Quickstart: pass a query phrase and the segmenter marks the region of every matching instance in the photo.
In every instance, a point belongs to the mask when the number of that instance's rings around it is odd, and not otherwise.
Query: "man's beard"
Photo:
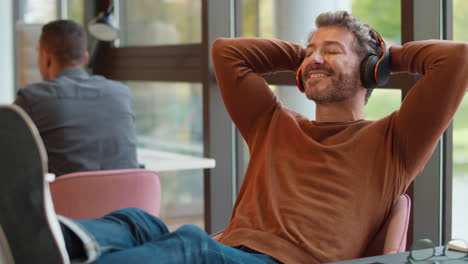
[[[333,76],[331,83],[324,89],[318,93],[306,93],[307,98],[314,101],[317,104],[328,104],[343,101],[355,95],[357,88],[360,84],[360,79],[356,78],[359,76],[359,72],[348,74],[341,74]],[[311,86],[315,85],[322,80],[315,80],[307,85]]]

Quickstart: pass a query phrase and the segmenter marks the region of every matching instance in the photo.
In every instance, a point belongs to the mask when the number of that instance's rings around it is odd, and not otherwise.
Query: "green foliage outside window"
[[[201,0],[181,0],[177,1],[155,0],[139,0],[137,5],[135,1],[129,0],[120,0],[121,7],[124,11],[125,23],[123,38],[122,40],[125,45],[134,46],[149,45],[199,43],[202,37],[201,28]]]
[[[401,43],[401,0],[387,0],[383,1],[367,0],[352,0],[352,14],[364,22],[368,24],[382,35],[388,43]]]
[[[463,177],[468,179],[468,98],[466,95],[461,105],[454,118],[453,137],[454,144],[453,145],[453,169],[455,177]],[[468,1],[464,0],[453,0],[453,34],[454,40],[461,41],[468,41],[468,36],[467,32],[468,26],[468,18],[467,14],[468,6]]]
[[[83,1],[81,0],[68,0],[68,19],[74,20],[76,22],[84,25],[86,24],[84,21],[84,8]]]
[[[454,40],[463,41],[468,41],[468,35],[467,31],[468,27],[468,18],[467,14],[468,6],[468,1],[464,0],[453,0],[453,30]]]

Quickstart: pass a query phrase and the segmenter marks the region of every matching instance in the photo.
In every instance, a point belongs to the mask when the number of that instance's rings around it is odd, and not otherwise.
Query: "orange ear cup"
[[[379,66],[383,59],[385,58],[387,50],[386,45],[380,34],[376,32],[376,34],[380,43],[382,51],[382,55],[381,56],[377,62],[375,67],[374,70],[374,78],[376,81],[377,85],[381,86],[385,85],[386,81],[383,81],[379,80],[379,71],[378,73]]]

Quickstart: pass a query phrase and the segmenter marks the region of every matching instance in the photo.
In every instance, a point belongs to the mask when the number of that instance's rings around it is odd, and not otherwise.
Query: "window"
[[[67,0],[67,19],[69,19],[81,24],[86,25],[86,21],[84,24],[84,18],[85,20],[84,13],[84,2],[81,0]]]
[[[16,3],[19,8],[17,21],[15,29],[16,45],[15,51],[16,55],[16,87],[22,87],[28,84],[43,80],[37,67],[37,54],[36,50],[42,26],[44,24],[52,20],[57,19],[57,9],[56,0],[23,0]]]
[[[202,0],[139,0],[137,5],[135,1],[125,0],[113,0],[115,20],[120,29],[119,39],[114,44],[102,49],[103,53],[109,52],[109,60],[94,67],[97,73],[125,82],[131,89],[135,99],[135,111],[139,151],[148,153],[154,151],[202,157],[204,153],[203,130],[203,114],[202,77],[201,26]],[[172,230],[182,224],[195,224],[203,228],[205,227],[204,218],[204,171],[199,169],[160,172],[163,193],[160,216]],[[106,8],[101,5],[96,5],[97,9]]]
[[[56,0],[23,0],[19,2],[20,8],[20,20],[25,23],[31,24],[38,23],[43,24],[48,22],[51,20],[57,19],[57,5]]]
[[[365,108],[365,119],[372,120],[376,120],[384,117],[390,114],[394,111],[398,109],[401,103],[401,91],[398,89],[374,89],[374,90]]]
[[[198,83],[160,82],[136,81],[125,82],[131,89],[135,99],[135,111],[138,142],[138,147],[148,150],[164,151],[201,157],[203,153],[202,86]],[[191,223],[204,228],[204,205],[203,182],[203,170],[188,170],[161,172],[162,198],[160,215],[171,230],[183,224]],[[153,162],[161,162],[160,159]]]
[[[118,0],[120,8],[119,17],[121,32],[120,46],[142,46],[163,45],[176,44],[201,43],[201,0],[138,0],[138,4],[131,0]]]
[[[377,31],[379,32],[382,37],[387,43],[388,45],[401,44],[401,0],[374,1],[362,0],[352,0],[352,14],[364,22],[368,24]]]
[[[28,84],[40,81],[42,80],[37,67],[37,44],[41,31],[42,25],[59,18],[57,15],[59,13],[58,6],[58,0],[22,0],[18,2],[18,20],[16,24],[16,37],[17,43],[16,47],[17,59],[16,57],[17,65],[17,87],[22,87]],[[66,19],[70,19],[83,24],[84,14],[84,2],[81,0],[67,0],[67,15]]]
[[[461,105],[454,118],[453,125],[453,180],[452,184],[453,188],[452,195],[452,237],[457,238],[468,238],[468,225],[466,224],[468,219],[468,210],[466,210],[466,201],[468,201],[468,122],[468,96],[465,97]],[[454,40],[464,41],[468,41],[468,37],[466,34],[466,27],[468,24],[468,2],[461,0],[453,0],[453,26]]]
[[[453,123],[453,170],[452,213],[452,237],[454,238],[459,237],[464,238],[468,237],[468,227],[466,223],[468,218],[468,210],[466,210],[466,201],[468,201],[468,125],[466,121],[468,118],[468,97],[465,96],[462,104],[456,114]]]

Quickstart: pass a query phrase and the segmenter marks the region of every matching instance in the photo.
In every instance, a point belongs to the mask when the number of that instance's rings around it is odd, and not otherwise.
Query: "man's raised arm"
[[[248,133],[255,123],[258,117],[273,110],[277,102],[276,98],[266,82],[259,74],[281,71],[295,71],[298,67],[303,59],[304,55],[304,49],[299,45],[278,40],[255,38],[221,38],[216,40],[213,45],[212,54],[215,73],[225,105],[231,117],[243,136],[247,139]]]
[[[466,43],[451,41],[429,40],[425,41],[417,41],[408,43],[401,47],[391,47],[392,61],[392,72],[399,72],[403,71],[423,74],[405,98],[395,121],[396,126],[397,146],[403,154],[403,163],[409,175],[415,175],[423,169],[423,165],[428,160],[434,149],[438,140],[451,121],[467,90],[468,84],[468,47]]]

